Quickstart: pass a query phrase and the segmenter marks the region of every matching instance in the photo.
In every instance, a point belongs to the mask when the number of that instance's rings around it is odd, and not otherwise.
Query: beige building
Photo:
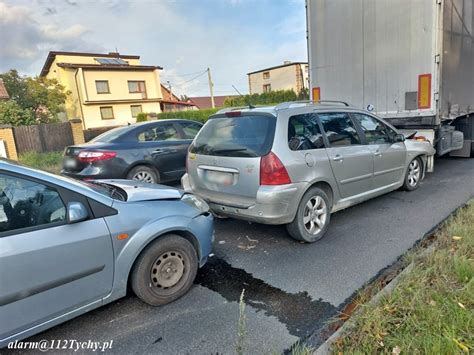
[[[123,125],[136,122],[137,114],[141,112],[156,113],[161,112],[160,103],[163,99],[159,73],[162,68],[158,66],[140,65],[140,56],[132,55],[122,55],[118,53],[99,54],[93,53],[61,52],[50,52],[43,67],[40,76],[58,80],[70,93],[65,106],[65,111],[62,118],[66,120],[81,118],[85,129],[98,127]]]
[[[259,94],[272,91],[283,90],[293,90],[296,94],[300,93],[302,89],[306,89],[309,87],[308,66],[308,62],[293,62],[285,61],[284,64],[248,73],[249,89],[250,94]]]

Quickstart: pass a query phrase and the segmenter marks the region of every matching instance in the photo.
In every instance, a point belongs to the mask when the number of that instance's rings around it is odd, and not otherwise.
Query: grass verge
[[[32,167],[48,171],[54,173],[59,174],[62,166],[62,152],[53,152],[43,153],[29,152],[20,155],[19,160],[22,164]]]
[[[351,318],[353,326],[347,334],[343,334],[332,346],[332,353],[345,353],[440,354],[471,353],[474,348],[474,199],[469,204],[448,220],[444,226],[437,234],[434,252],[427,255],[416,252],[408,256],[414,263],[412,271],[403,277],[390,295],[382,298],[377,305],[363,305],[358,313]]]

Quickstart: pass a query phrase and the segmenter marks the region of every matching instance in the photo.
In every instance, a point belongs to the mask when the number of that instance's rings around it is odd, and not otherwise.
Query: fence
[[[6,152],[9,159],[17,160],[19,154],[33,151],[39,153],[57,151],[62,151],[67,145],[80,144],[84,143],[84,136],[82,128],[82,120],[76,119],[68,122],[36,125],[30,126],[19,126],[13,127],[10,125],[0,125],[0,140],[5,141]]]
[[[28,126],[18,126],[13,128],[13,132],[18,153],[20,154],[32,151],[41,153],[44,152],[59,151],[63,150],[66,146],[74,144],[71,125],[68,121],[63,123],[44,124]]]

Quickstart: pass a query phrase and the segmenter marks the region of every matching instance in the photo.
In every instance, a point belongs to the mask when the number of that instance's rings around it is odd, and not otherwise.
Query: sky
[[[281,64],[285,61],[307,61],[305,11],[304,0],[138,0],[131,1],[114,0],[0,0],[0,73],[13,68],[25,75],[38,75],[49,51],[67,51],[107,53],[117,50],[122,54],[141,55],[141,64],[162,66],[161,82],[166,85],[170,82],[174,93],[190,96],[209,96],[207,75],[201,75],[209,66],[214,84],[214,95],[225,95],[236,94],[232,84],[243,94],[248,93],[248,81],[246,73]]]

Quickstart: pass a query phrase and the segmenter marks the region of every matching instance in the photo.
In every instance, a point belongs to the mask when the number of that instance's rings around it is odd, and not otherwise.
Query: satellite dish
[[[375,107],[371,104],[368,104],[366,108],[368,110],[366,111],[372,112],[373,111]]]

